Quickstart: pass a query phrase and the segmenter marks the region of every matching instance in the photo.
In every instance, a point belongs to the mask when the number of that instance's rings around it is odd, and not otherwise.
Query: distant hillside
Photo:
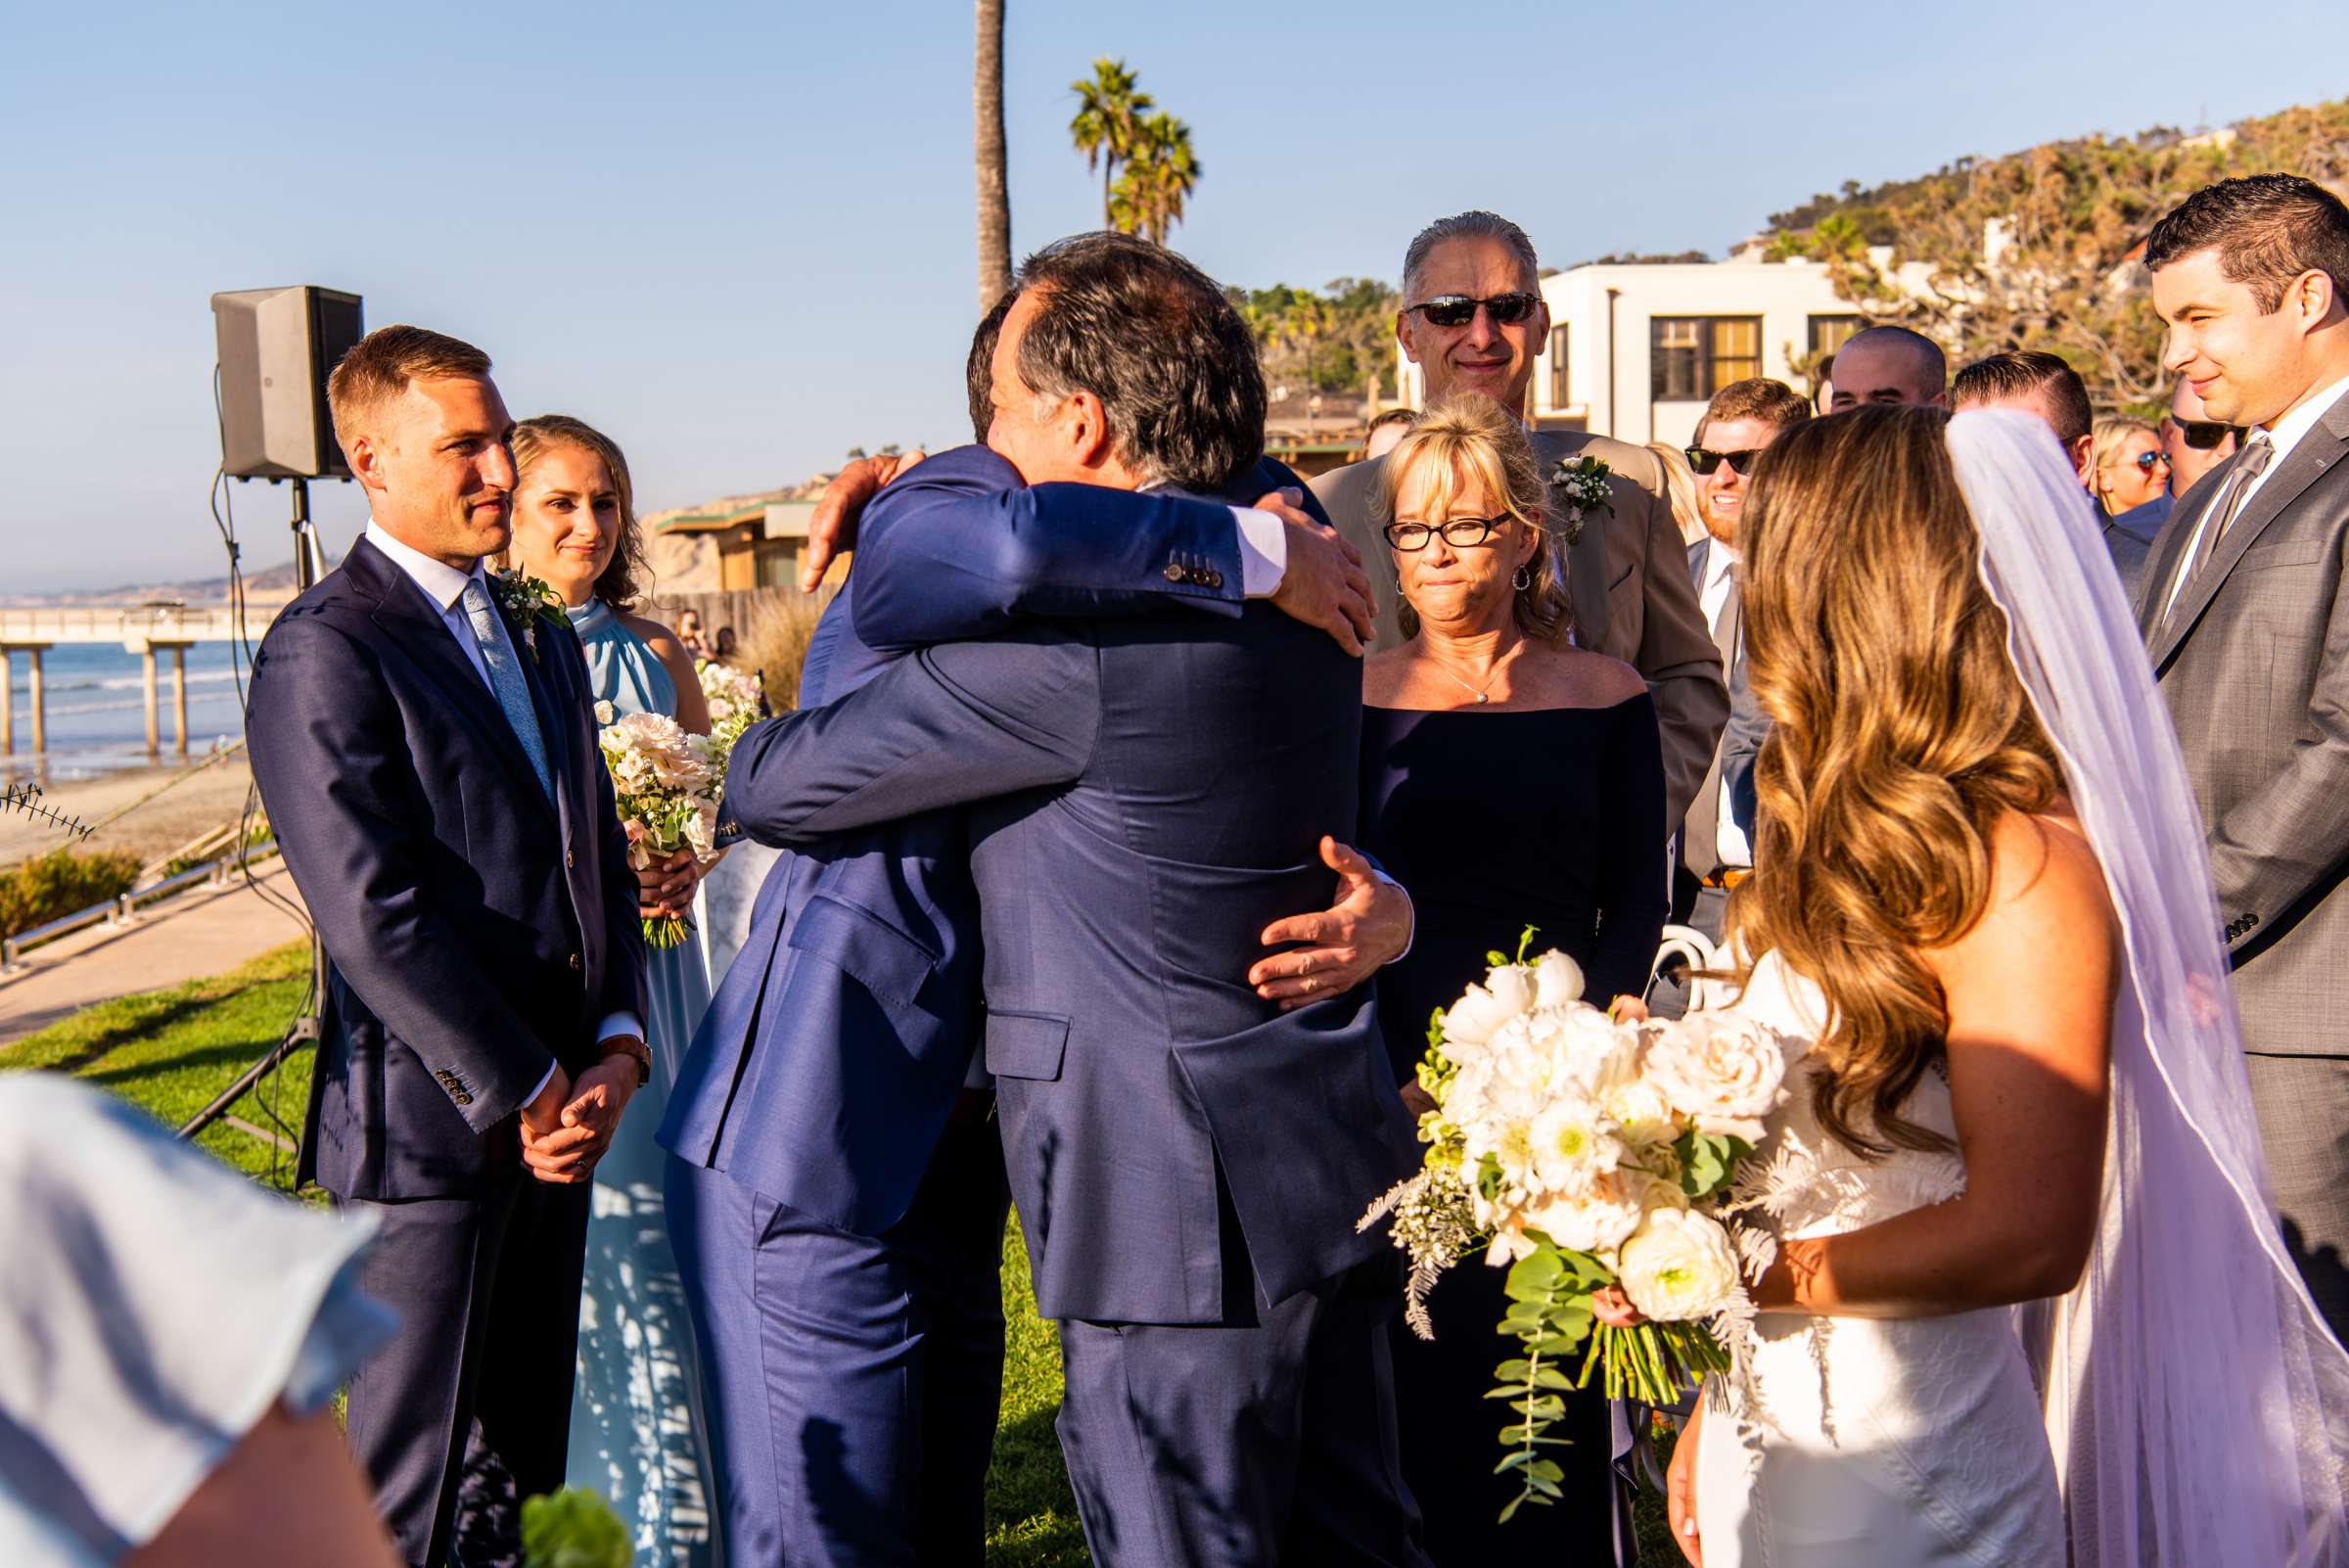
[[[2127,138],[2086,137],[1989,158],[1962,158],[1930,174],[1863,189],[1855,180],[1772,218],[1771,254],[1807,256],[1829,265],[1839,293],[1869,318],[1910,325],[1934,337],[1959,361],[2006,347],[2045,348],[2061,354],[2082,372],[2101,407],[2142,407],[2167,399],[2157,358],[2161,330],[2133,254],[2156,219],[2193,191],[2223,178],[2267,170],[2298,173],[2339,189],[2349,185],[2349,100],[2297,108],[2195,135],[2158,126]]]
[[[37,605],[60,602],[82,604],[138,604],[170,599],[191,604],[216,604],[225,602],[230,591],[227,576],[170,582],[134,583],[99,591],[8,597],[0,603],[19,605]],[[291,561],[278,566],[245,574],[244,581],[247,594],[256,599],[279,600],[291,597],[296,589],[295,570]]]

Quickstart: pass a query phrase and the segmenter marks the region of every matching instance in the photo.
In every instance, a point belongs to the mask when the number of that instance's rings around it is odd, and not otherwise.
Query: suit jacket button
[[[1200,579],[1203,585],[1211,589],[1221,588],[1222,579],[1220,570],[1209,568],[1202,573]]]
[[[1181,583],[1185,577],[1185,569],[1178,563],[1171,562],[1164,568],[1163,575],[1165,579],[1171,583]]]
[[[453,1094],[453,1102],[460,1107],[470,1105],[473,1101],[473,1097],[467,1093],[460,1091]]]
[[[573,851],[567,848],[565,853],[565,863],[567,870],[575,867],[575,854]]]
[[[571,970],[575,973],[580,972],[582,968],[582,960],[580,955],[575,952],[569,956],[568,963]]]

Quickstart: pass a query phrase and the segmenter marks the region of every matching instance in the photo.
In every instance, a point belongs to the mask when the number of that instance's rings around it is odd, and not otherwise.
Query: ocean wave
[[[46,705],[46,715],[51,720],[110,713],[144,712],[144,697],[123,701]],[[190,694],[190,709],[227,704],[233,707],[238,699],[233,691],[198,695]],[[167,691],[159,692],[159,712],[167,723],[171,706]]]
[[[44,692],[51,696],[83,691],[141,691],[145,685],[143,673],[124,676],[108,676],[96,678],[58,678],[44,675]],[[235,669],[189,670],[186,678],[190,687],[234,681],[242,671]],[[29,697],[29,677],[20,677],[13,685],[19,697]],[[167,666],[159,668],[158,689],[167,689],[170,683],[169,669]]]

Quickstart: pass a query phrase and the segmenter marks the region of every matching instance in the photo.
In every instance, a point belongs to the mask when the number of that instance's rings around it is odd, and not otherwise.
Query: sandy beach
[[[94,824],[121,810],[124,814],[84,841],[14,811],[0,812],[0,868],[58,848],[130,851],[149,863],[168,855],[207,831],[232,821],[243,808],[251,780],[250,769],[240,753],[170,783],[187,768],[171,765],[121,770],[93,779],[53,784],[45,789],[39,804]]]

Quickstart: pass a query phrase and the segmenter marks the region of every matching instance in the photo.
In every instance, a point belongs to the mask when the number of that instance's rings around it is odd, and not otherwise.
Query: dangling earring
[[[1523,593],[1529,590],[1532,584],[1532,579],[1529,567],[1520,566],[1512,577],[1512,585],[1515,592]]]

